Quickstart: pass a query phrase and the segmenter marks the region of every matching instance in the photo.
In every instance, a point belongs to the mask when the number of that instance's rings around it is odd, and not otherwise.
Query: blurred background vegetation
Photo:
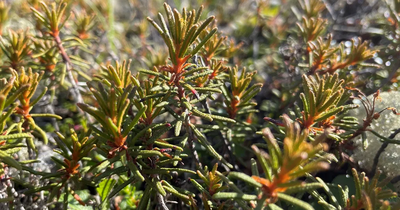
[[[212,25],[217,26],[222,44],[218,50],[209,56],[206,51],[199,51],[200,56],[225,60],[224,65],[232,67],[238,65],[241,72],[244,66],[248,72],[257,71],[251,85],[262,83],[262,90],[253,98],[256,104],[254,113],[237,117],[250,124],[257,130],[266,127],[274,127],[275,121],[285,113],[293,117],[296,109],[301,106],[302,76],[330,73],[338,73],[339,77],[344,80],[348,89],[360,91],[367,96],[379,91],[383,92],[398,91],[400,80],[399,68],[400,40],[400,1],[365,0],[204,0],[172,0],[166,2],[181,12],[184,7],[192,9],[204,6],[203,17],[216,16]],[[64,56],[51,46],[55,44],[49,39],[40,39],[36,37],[39,32],[44,36],[48,33],[42,22],[34,20],[31,7],[40,10],[39,0],[6,0],[0,2],[1,58],[1,76],[8,77],[10,67],[17,70],[30,66],[34,72],[44,71],[44,76],[50,78],[48,86],[52,90],[33,108],[32,113],[48,112],[63,117],[60,124],[53,119],[41,118],[34,122],[45,131],[39,131],[54,144],[56,136],[55,131],[65,134],[71,134],[70,129],[85,131],[92,117],[85,115],[75,106],[76,102],[94,103],[86,84],[87,80],[101,81],[106,71],[102,66],[114,65],[115,61],[132,60],[128,64],[134,76],[142,69],[163,68],[168,62],[168,50],[157,31],[146,18],[157,16],[158,12],[163,11],[163,0],[68,0],[67,11],[72,13],[59,35],[69,55],[71,67],[63,64]],[[355,185],[347,175],[351,174],[352,166],[373,175],[376,168],[362,168],[352,157],[354,149],[352,143],[344,142],[345,137],[339,135],[329,143],[331,150],[339,160],[332,163],[330,170],[317,174],[327,183]],[[263,141],[261,136],[252,131],[235,135],[233,141],[235,157],[241,166],[249,165],[251,157],[248,148],[255,143]],[[142,195],[143,186],[130,185],[121,191],[113,201],[115,209],[135,209]],[[45,163],[35,165],[35,170],[54,172],[55,165],[49,159],[49,153],[55,146],[51,144],[35,146],[40,150],[38,158]],[[82,187],[79,193],[80,199],[86,202],[94,189]],[[67,196],[70,201],[70,208],[82,209],[77,200]],[[32,209],[40,209],[40,202],[32,201]],[[30,154],[19,153],[21,159],[29,159]],[[68,78],[69,67],[73,70],[74,77]],[[35,96],[39,95],[45,87],[39,86]],[[350,195],[356,192],[355,187],[350,187]],[[252,170],[248,167],[240,170],[247,173]],[[312,200],[314,207],[318,210],[317,200]],[[83,95],[80,100],[74,87]],[[46,0],[48,5],[56,1]],[[38,180],[32,179],[32,183]]]

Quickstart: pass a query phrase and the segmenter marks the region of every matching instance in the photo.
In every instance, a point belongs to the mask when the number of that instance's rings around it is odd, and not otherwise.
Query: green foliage
[[[358,174],[357,170],[353,168],[352,173],[355,185],[356,190],[355,195],[349,195],[349,191],[346,185],[344,189],[341,185],[331,185],[329,186],[325,183],[319,178],[310,178],[313,180],[319,182],[325,187],[323,188],[328,195],[331,204],[327,202],[327,200],[317,194],[316,190],[310,194],[318,199],[318,203],[323,205],[324,209],[366,209],[370,210],[375,209],[391,209],[388,199],[392,198],[397,197],[397,194],[392,192],[392,190],[384,188],[390,180],[388,179],[379,182],[380,172],[379,170],[370,181],[364,172]],[[337,188],[339,193],[338,198],[331,192],[330,188]]]
[[[25,63],[26,65],[26,61],[28,58],[28,54],[31,53],[31,46],[32,42],[30,36],[23,32],[16,33],[16,32],[10,30],[8,35],[5,40],[3,39],[1,40],[0,45],[4,54],[8,59],[9,66],[4,67],[4,69],[12,68],[16,70],[19,70]]]
[[[256,209],[262,209],[264,205],[268,206],[270,204],[282,200],[305,209],[313,209],[310,205],[300,200],[285,194],[293,194],[307,191],[322,187],[322,185],[313,183],[306,184],[296,180],[300,177],[304,176],[305,174],[328,169],[329,165],[321,155],[324,145],[322,142],[325,138],[322,136],[318,137],[316,140],[310,143],[307,142],[308,134],[308,130],[301,131],[299,124],[291,122],[288,116],[284,115],[283,120],[286,135],[283,141],[283,149],[280,148],[277,141],[268,128],[263,130],[263,134],[266,144],[262,145],[253,145],[252,148],[265,174],[266,178],[259,177],[259,173],[256,165],[252,166],[254,175],[250,177],[245,174],[236,172],[231,172],[228,177],[241,180],[258,189],[261,195],[252,197],[251,201],[258,197]],[[215,197],[221,199],[240,199],[239,195],[245,198],[251,198],[251,196],[244,194],[241,195],[236,193],[218,193]],[[260,150],[258,146],[268,148],[268,153]]]
[[[167,19],[169,28],[167,28],[167,25],[161,13],[158,14],[159,21],[161,22],[161,27],[150,18],[148,19],[161,35],[169,50],[169,54],[171,61],[174,66],[170,69],[170,72],[175,74],[179,79],[179,74],[183,73],[182,70],[186,61],[196,54],[208,41],[217,31],[217,27],[208,32],[205,31],[206,27],[214,20],[214,16],[209,17],[204,21],[200,21],[203,9],[203,7],[197,10],[188,11],[184,8],[181,15],[176,9],[172,10],[168,4],[164,3],[164,8],[167,15]],[[194,49],[189,49],[197,40],[197,39],[201,33],[206,33]]]
[[[315,78],[310,76],[310,77],[303,75],[303,83],[304,93],[300,93],[300,97],[303,103],[303,107],[304,111],[302,114],[302,125],[305,129],[309,129],[316,123],[320,123],[319,127],[323,127],[330,124],[335,115],[344,110],[346,108],[342,104],[347,101],[350,95],[346,90],[346,93],[343,86],[344,80],[338,80],[338,74],[330,75],[325,75],[321,77],[317,74]]]
[[[54,2],[22,1],[20,5],[0,1],[0,32],[9,31],[0,39],[0,179],[0,208],[18,209],[24,206],[38,206],[51,209],[229,209],[372,209],[395,209],[399,207],[397,195],[389,189],[390,178],[379,180],[381,173],[377,168],[362,169],[352,159],[352,141],[369,131],[383,140],[385,147],[398,141],[394,139],[396,133],[389,137],[382,136],[378,129],[372,129],[372,124],[386,109],[399,116],[394,107],[374,110],[379,98],[379,90],[397,89],[397,62],[392,58],[398,54],[399,1],[394,1],[392,5],[376,4],[389,11],[387,19],[379,20],[385,33],[378,35],[392,46],[386,48],[368,39],[368,34],[362,38],[349,39],[338,32],[337,25],[343,22],[329,2],[317,0],[283,1],[226,1],[223,6],[217,1],[205,1],[205,7],[192,3],[200,9],[187,9],[177,0],[173,6],[158,0],[148,2],[120,0],[121,6],[111,1],[92,0]],[[338,173],[352,175],[355,182],[347,186],[333,185],[331,181]],[[373,59],[391,59],[396,70],[390,71],[373,63]],[[366,119],[360,123],[347,111],[361,108],[367,111]],[[159,13],[154,21],[153,14],[160,9],[162,4],[166,15]],[[355,105],[353,99],[360,99],[361,107]],[[367,93],[375,93],[372,99],[367,98]],[[348,188],[356,188],[353,196]]]

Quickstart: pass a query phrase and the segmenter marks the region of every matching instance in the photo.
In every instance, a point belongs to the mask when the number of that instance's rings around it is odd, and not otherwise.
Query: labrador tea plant
[[[271,1],[226,1],[226,11],[220,9],[219,1],[206,1],[197,9],[187,9],[178,2],[174,4],[179,10],[157,0],[146,3],[134,0],[119,1],[121,9],[111,1],[22,1],[17,5],[7,1],[0,1],[1,57],[0,108],[0,209],[258,209],[391,210],[400,209],[400,203],[391,185],[391,177],[375,167],[369,170],[361,168],[351,159],[353,140],[361,138],[365,141],[367,135],[377,135],[386,146],[398,143],[394,135],[385,138],[370,126],[386,110],[398,115],[394,107],[375,111],[375,105],[379,100],[379,89],[366,89],[365,69],[379,69],[384,68],[370,61],[384,48],[374,46],[362,37],[341,42],[332,31],[333,18],[321,14],[336,13],[329,1],[311,0],[289,1],[275,4]],[[390,18],[379,22],[392,28],[387,32],[397,33],[399,1],[383,5],[390,8]],[[338,173],[353,177],[346,183],[335,183],[326,173]],[[348,112],[353,109],[365,109],[368,117],[361,123]],[[382,91],[395,87],[395,81],[390,80],[389,84],[380,83]],[[374,92],[372,102],[363,92]],[[129,12],[125,14],[113,13],[128,8]],[[353,103],[353,99],[361,100],[362,107]],[[383,81],[380,77],[372,76],[370,80]],[[229,23],[229,19],[237,15],[238,19]],[[248,24],[240,24],[242,15]],[[121,27],[129,28],[121,35]],[[236,24],[235,33],[229,24]],[[239,5],[232,11],[232,3]],[[282,21],[278,28],[275,21]]]

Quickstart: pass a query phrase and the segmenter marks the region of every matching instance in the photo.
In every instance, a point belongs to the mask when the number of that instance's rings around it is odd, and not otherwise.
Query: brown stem
[[[157,191],[157,198],[159,209],[164,210],[169,210],[166,204],[165,203],[164,197],[159,193]]]
[[[79,88],[72,74],[72,64],[69,57],[64,48],[62,45],[62,42],[59,36],[60,35],[57,35],[53,36],[63,60],[64,64],[65,64],[67,69],[68,77],[72,85],[72,88],[74,92],[76,98],[76,102],[79,103],[83,103],[83,100],[81,95],[79,91]]]
[[[196,169],[202,169],[202,165],[200,162],[199,157],[196,150],[195,150],[193,142],[196,138],[192,131],[190,127],[190,118],[189,114],[187,110],[183,105],[182,103],[182,99],[185,98],[185,91],[183,87],[178,83],[177,88],[178,86],[178,97],[181,103],[181,113],[186,112],[187,112],[187,114],[184,120],[185,120],[184,124],[186,132],[188,133],[188,140],[189,148],[191,151],[193,155],[195,164],[196,165]]]
[[[388,142],[384,142],[381,146],[378,151],[375,155],[372,167],[371,168],[371,176],[372,178],[375,174],[377,169],[377,164],[378,166],[379,159],[381,155],[387,147],[389,144]],[[400,133],[400,129],[397,129],[387,138],[392,139],[399,133]]]
[[[62,46],[62,42],[58,33],[55,33],[55,35],[53,35],[53,37],[56,43],[63,60],[63,61],[66,66],[68,77],[68,78],[70,81],[72,86],[72,90],[74,94],[75,102],[76,103],[82,103],[84,102],[81,94],[79,90],[78,84],[76,82],[73,76],[72,71],[72,64],[68,55],[65,50],[66,49]],[[93,122],[92,117],[85,112],[84,112],[80,109],[78,109],[80,113],[84,113],[89,122]]]
[[[203,168],[201,163],[197,152],[195,149],[193,142],[197,139],[190,127],[189,122],[190,124],[189,120],[190,116],[188,114],[185,119],[185,121],[184,125],[189,138],[188,139],[189,148],[191,151],[193,155],[195,164],[196,165],[196,169],[201,169]]]

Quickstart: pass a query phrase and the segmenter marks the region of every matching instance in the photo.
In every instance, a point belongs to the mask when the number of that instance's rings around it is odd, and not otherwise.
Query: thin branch
[[[69,57],[64,48],[62,45],[62,42],[59,36],[57,35],[53,37],[56,43],[63,60],[63,61],[66,66],[68,77],[72,85],[72,89],[75,95],[76,102],[79,103],[83,103],[83,99],[79,91],[79,88],[72,74],[72,64]]]
[[[73,66],[69,57],[65,50],[66,49],[62,46],[62,42],[59,35],[58,35],[53,36],[53,37],[56,43],[63,60],[63,61],[66,66],[68,77],[72,86],[72,91],[74,95],[75,103],[82,103],[84,102],[81,94],[79,90],[79,87],[73,76],[72,72]],[[84,112],[80,109],[78,109],[80,113],[83,113],[90,123],[94,121],[93,120],[91,116],[88,113]]]
[[[381,155],[387,147],[389,144],[389,142],[384,142],[379,149],[374,158],[373,164],[371,168],[371,175],[372,177],[375,175],[377,168],[377,164],[378,166],[379,159]],[[399,132],[400,134],[400,128],[396,130],[387,138],[392,139],[393,139]]]
[[[195,163],[196,169],[201,170],[203,168],[201,163],[200,162],[198,154],[194,146],[193,141],[197,139],[192,130],[190,126],[190,117],[189,110],[187,110],[181,103],[181,113],[186,112],[186,116],[184,120],[184,123],[185,129],[188,134],[188,141],[189,149],[190,149],[192,153],[194,158],[193,158]],[[181,99],[185,98],[185,93],[183,88],[180,84],[178,87],[179,99],[182,101]]]
[[[203,168],[201,162],[200,162],[198,154],[194,146],[193,141],[197,139],[190,127],[189,123],[189,115],[187,115],[185,119],[185,128],[189,138],[188,139],[189,148],[191,151],[193,155],[195,163],[197,169],[201,169]]]
[[[157,198],[159,209],[165,210],[169,210],[165,203],[164,198],[160,193],[157,193]]]

